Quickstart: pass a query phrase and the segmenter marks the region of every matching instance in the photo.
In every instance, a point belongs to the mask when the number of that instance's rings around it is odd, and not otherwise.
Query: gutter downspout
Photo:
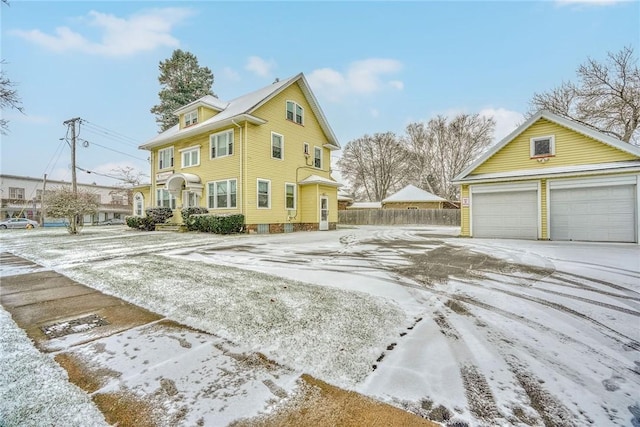
[[[245,153],[245,147],[242,143],[243,139],[243,128],[232,119],[232,124],[239,128],[240,133],[239,138],[241,148],[241,152],[239,156],[239,160],[240,178],[241,182],[239,187],[241,188],[240,205],[240,212],[243,216],[245,214],[244,203],[244,198],[245,194],[244,192],[245,182],[245,178],[243,172],[243,157]],[[246,215],[245,220],[246,222]]]

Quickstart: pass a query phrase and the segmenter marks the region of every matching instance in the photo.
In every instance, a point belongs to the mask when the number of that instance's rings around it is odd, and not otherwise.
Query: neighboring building
[[[46,187],[43,179],[22,176],[6,175],[0,175],[1,202],[0,213],[1,218],[16,217],[23,217],[35,220],[42,223],[42,200],[44,191],[45,207],[46,211],[46,193],[60,186],[70,186],[71,182],[51,180],[46,180]],[[93,215],[88,215],[83,218],[84,224],[96,224],[111,219],[122,219],[133,211],[128,190],[119,187],[77,183],[78,188],[94,193],[100,204],[98,212]],[[46,217],[45,225],[61,223],[62,219]]]
[[[460,185],[462,203],[461,236],[529,239],[616,242],[638,242],[640,189],[640,148],[546,111],[540,111],[489,150],[455,178],[453,182]]]
[[[382,209],[443,209],[447,203],[447,200],[412,185],[407,185],[407,186],[390,196],[381,201]]]
[[[141,191],[134,193],[134,200],[142,199],[145,207],[165,206],[174,209],[173,222],[183,222],[179,210],[184,207],[204,207],[216,214],[239,213],[244,215],[248,231],[275,232],[302,230],[325,230],[335,228],[337,220],[337,189],[340,185],[330,175],[330,152],[341,148],[303,74],[299,74],[228,102],[208,95],[175,111],[180,123],[161,133],[140,147],[151,152],[151,187],[147,196]]]
[[[375,209],[381,209],[382,207],[382,203],[380,202],[354,202],[349,206],[348,205],[347,210],[354,210]]]
[[[344,187],[339,189],[337,196],[338,206],[338,210],[345,210],[350,206],[353,204],[353,198]]]

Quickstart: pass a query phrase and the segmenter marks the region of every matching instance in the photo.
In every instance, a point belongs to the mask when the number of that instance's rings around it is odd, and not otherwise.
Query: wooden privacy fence
[[[342,210],[338,211],[338,223],[348,225],[410,225],[414,224],[456,226],[460,225],[460,209],[364,209],[362,210]]]

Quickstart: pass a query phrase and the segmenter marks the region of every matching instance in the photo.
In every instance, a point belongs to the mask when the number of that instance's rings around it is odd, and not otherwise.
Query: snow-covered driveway
[[[459,239],[455,228],[427,227],[356,227],[327,232],[219,237],[198,234],[142,233],[119,229],[88,229],[74,238],[57,229],[1,235],[3,249],[45,265],[81,282],[242,345],[251,351],[258,351],[292,369],[367,394],[436,421],[474,425],[538,425],[569,426],[640,425],[640,247],[633,245]]]

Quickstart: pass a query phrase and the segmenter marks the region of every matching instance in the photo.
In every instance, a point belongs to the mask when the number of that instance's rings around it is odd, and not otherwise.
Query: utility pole
[[[45,199],[46,188],[47,178],[47,174],[44,174],[43,187],[41,198],[41,226],[44,227],[45,225],[45,214],[46,216]]]
[[[72,179],[72,190],[75,197],[77,200],[77,190],[76,167],[76,144],[77,140],[76,129],[76,123],[80,121],[80,117],[77,117],[64,121],[63,124],[68,126],[71,130],[71,157]],[[78,230],[78,225],[80,221],[79,215],[75,214],[71,220],[71,224],[69,225],[69,229],[71,234],[77,234]]]
[[[76,165],[76,144],[77,140],[76,129],[76,123],[80,121],[80,117],[77,117],[64,121],[63,124],[69,126],[71,130],[71,158],[72,180],[72,188],[74,195],[77,195]]]

